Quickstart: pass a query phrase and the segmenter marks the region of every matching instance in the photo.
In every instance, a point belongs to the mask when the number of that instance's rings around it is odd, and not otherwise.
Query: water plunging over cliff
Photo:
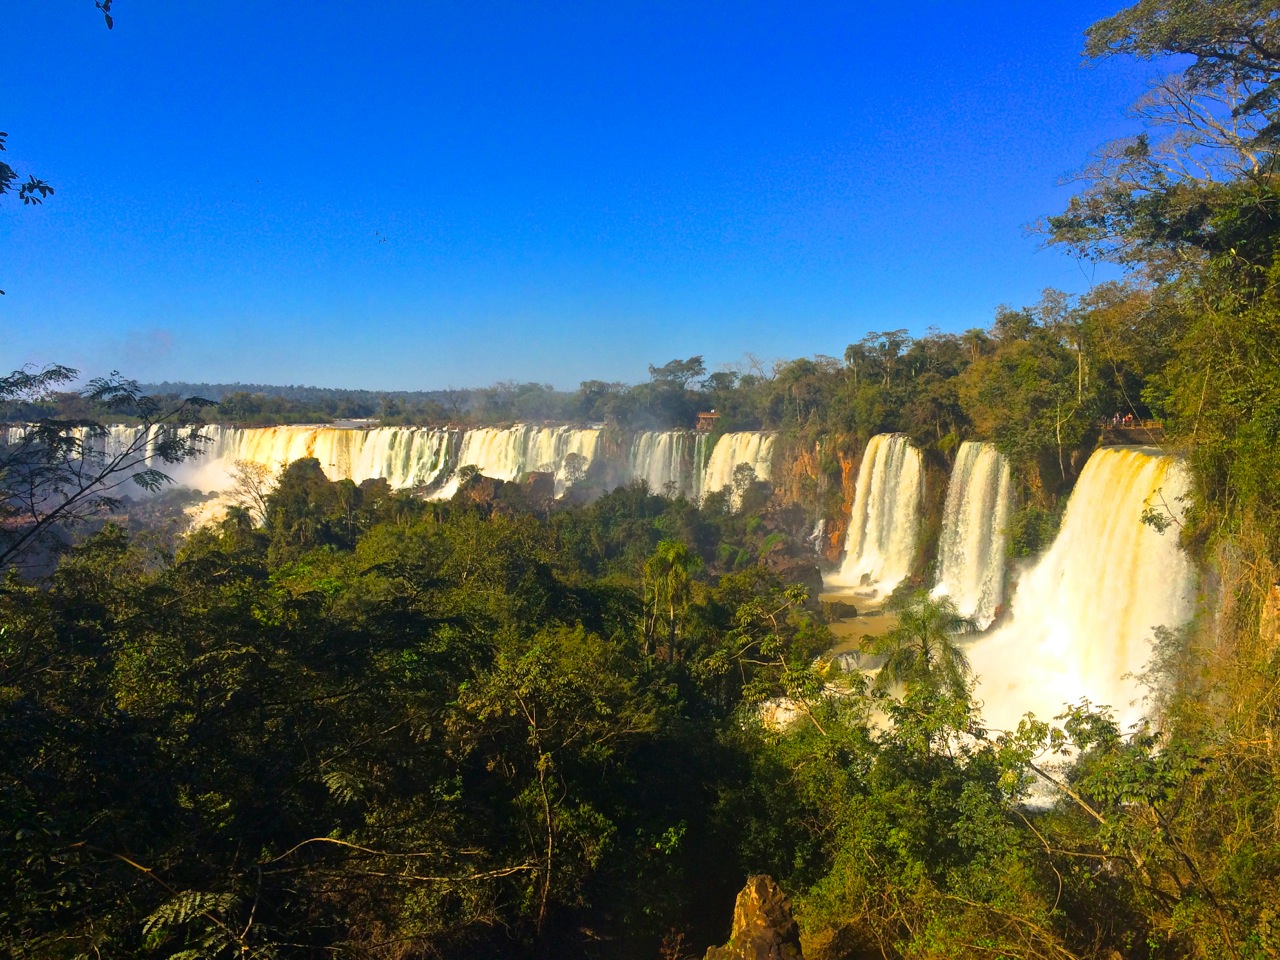
[[[467,430],[463,435],[456,463],[458,469],[474,465],[483,476],[506,481],[516,480],[530,472],[545,472],[555,474],[557,494],[563,493],[570,480],[566,470],[566,462],[570,455],[578,454],[580,466],[586,469],[595,457],[599,441],[599,430],[564,427],[538,427],[518,425],[510,428],[483,428]],[[454,477],[439,490],[437,497],[450,497],[457,488],[456,472]]]
[[[828,586],[851,588],[860,594],[874,598],[886,596],[910,573],[916,554],[923,490],[923,470],[921,454],[904,435],[882,434],[871,438],[864,453],[858,477],[841,569],[826,578]]]
[[[734,473],[741,464],[751,464],[756,480],[767,480],[771,478],[774,446],[774,435],[758,432],[736,432],[723,434],[716,443],[701,477],[701,484],[698,493],[704,496],[733,486]]]
[[[457,490],[461,468],[474,465],[482,475],[511,482],[533,471],[554,473],[558,496],[603,454],[599,428],[519,425],[506,428],[342,427],[309,425],[245,428],[212,424],[201,429],[208,440],[198,458],[181,464],[160,466],[179,483],[207,491],[228,490],[236,461],[248,461],[276,470],[300,458],[315,457],[330,480],[347,479],[357,482],[384,477],[393,488],[423,489],[430,498],[447,498]],[[625,461],[597,475],[595,482],[646,480],[654,493],[673,492],[695,498],[731,485],[734,469],[744,463],[750,464],[757,479],[770,478],[774,439],[770,434],[751,432],[725,434],[707,457],[707,436],[689,431],[646,431],[635,434],[626,448]],[[107,445],[122,446],[137,436],[137,427],[111,426]],[[6,428],[16,438],[27,428]]]
[[[403,427],[349,429],[320,426],[286,426],[263,428],[242,428],[212,425],[201,430],[210,439],[199,458],[165,470],[178,480],[206,490],[224,489],[236,461],[247,461],[277,469],[300,458],[315,457],[330,480],[349,479],[357,483],[368,479],[385,478],[393,488],[417,488],[435,483],[451,468],[460,437],[456,430]]]
[[[694,496],[697,492],[697,439],[687,431],[642,431],[635,434],[628,452],[627,477],[631,480],[645,479],[651,492],[664,495],[669,488],[679,495]]]
[[[1010,602],[1011,620],[976,642],[968,653],[979,682],[976,695],[986,703],[982,715],[994,728],[1011,729],[1026,711],[1050,721],[1066,705],[1087,696],[1093,703],[1113,706],[1122,724],[1142,716],[1139,684],[1125,675],[1140,672],[1149,660],[1155,627],[1184,625],[1194,612],[1196,581],[1194,566],[1178,544],[1179,525],[1174,522],[1162,533],[1141,521],[1147,506],[1181,521],[1181,497],[1188,489],[1187,471],[1178,459],[1147,448],[1115,447],[1097,450],[1087,463],[1071,495],[1060,532],[1048,552],[1019,580]]]
[[[461,430],[440,428],[392,427],[354,429],[319,426],[288,426],[246,429],[213,425],[202,430],[211,439],[200,458],[167,470],[179,481],[204,489],[226,489],[228,476],[238,459],[258,463],[275,469],[304,457],[315,457],[330,480],[347,479],[357,482],[384,477],[393,488],[435,488],[434,497],[450,496],[457,486],[457,470],[466,465],[475,465],[483,475],[503,480],[515,480],[532,471],[554,472],[559,493],[567,486],[566,461],[572,453],[581,455],[580,467],[587,468],[597,453],[599,430],[520,425],[504,429]]]
[[[934,596],[950,596],[961,615],[972,618],[982,630],[991,624],[1003,599],[1006,531],[1011,505],[1011,483],[1007,460],[989,443],[965,442],[960,447],[949,483],[938,549],[938,573]]]

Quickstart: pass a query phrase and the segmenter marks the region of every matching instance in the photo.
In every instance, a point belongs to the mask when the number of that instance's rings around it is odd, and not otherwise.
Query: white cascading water
[[[79,449],[86,455],[83,460],[71,456],[73,451],[66,451],[70,465],[76,468],[68,486],[74,489],[81,481],[87,484],[103,470],[112,475],[108,487],[97,489],[98,494],[114,496],[140,495],[144,488],[127,483],[130,477],[139,475],[150,469],[160,469],[171,474],[174,465],[165,464],[155,456],[156,445],[171,431],[164,427],[153,427],[144,439],[142,428],[123,425],[107,425],[104,434],[91,434],[87,428],[73,428],[69,432],[79,443]],[[0,427],[0,454],[6,457],[15,454],[29,436],[31,428],[26,425]],[[37,504],[59,499],[55,491],[46,490],[45,494],[37,498]],[[8,462],[11,469],[24,469],[30,464],[23,464],[25,456]],[[44,448],[38,442],[30,452]]]
[[[393,488],[425,487],[437,482],[452,466],[459,435],[455,430],[403,427],[382,427],[366,429],[335,428],[324,426],[291,426],[248,428],[211,425],[201,430],[210,439],[199,458],[164,470],[180,482],[204,490],[224,490],[237,461],[253,462],[276,470],[296,460],[309,457],[317,459],[329,479],[348,479],[357,482],[384,477]]]
[[[563,494],[571,480],[565,463],[572,453],[581,456],[580,466],[587,469],[600,454],[600,429],[522,425],[464,430],[448,428],[398,427],[355,428],[308,425],[244,428],[211,424],[200,431],[208,438],[199,457],[180,464],[156,464],[178,483],[206,491],[228,490],[237,460],[255,463],[276,470],[300,458],[316,458],[329,479],[349,479],[356,483],[384,477],[394,489],[425,489],[432,498],[447,498],[457,490],[459,469],[472,464],[485,476],[513,481],[534,470],[555,473],[557,494]],[[645,479],[654,493],[676,492],[694,498],[732,485],[733,472],[741,463],[749,463],[758,479],[770,478],[774,437],[754,431],[722,435],[707,459],[706,436],[688,431],[647,431],[636,434],[629,448],[625,472],[627,479]],[[139,434],[137,427],[111,426],[106,443],[107,449],[123,448]],[[0,437],[20,438],[26,427],[10,427]]]
[[[757,432],[735,432],[723,434],[717,441],[702,473],[697,495],[702,496],[732,487],[735,472],[741,464],[751,464],[756,480],[769,480],[772,474],[772,464],[775,438],[772,434]]]
[[[965,442],[960,446],[949,482],[938,548],[938,573],[933,595],[950,597],[961,615],[973,619],[980,629],[986,629],[994,620],[1003,598],[1007,528],[1011,507],[1011,484],[1009,467],[1004,457],[989,443]]]
[[[652,493],[665,494],[669,489],[686,496],[694,496],[697,491],[695,466],[697,445],[694,435],[686,431],[642,431],[635,434],[628,452],[627,477],[631,481],[644,479]]]
[[[585,469],[595,457],[599,439],[599,430],[517,425],[511,428],[462,431],[454,429],[405,427],[339,428],[324,426],[286,426],[263,428],[244,428],[210,425],[201,429],[209,439],[198,458],[178,465],[157,465],[180,483],[208,491],[227,489],[236,461],[248,461],[276,469],[302,458],[315,457],[330,480],[347,479],[360,483],[368,479],[385,478],[394,489],[437,487],[434,497],[449,496],[456,488],[456,470],[468,464],[475,465],[483,475],[511,481],[533,471],[554,472],[558,492],[562,492],[568,481],[564,463],[571,453],[581,454]],[[122,445],[137,434],[138,427],[112,427],[107,446]]]
[[[1197,583],[1193,564],[1178,544],[1183,498],[1190,484],[1186,469],[1178,459],[1148,448],[1110,447],[1097,450],[1085,466],[1070,497],[1060,531],[1046,554],[1022,577],[1011,597],[1009,621],[975,642],[969,651],[985,721],[995,729],[1012,729],[1027,711],[1048,721],[1082,698],[1113,707],[1121,724],[1129,724],[1143,715],[1140,684],[1134,678],[1149,661],[1156,627],[1178,628],[1194,614]],[[1148,507],[1175,520],[1163,533],[1141,520]]]
[[[923,462],[919,451],[902,434],[882,434],[871,438],[864,453],[859,471],[841,568],[826,578],[826,587],[850,590],[872,600],[886,597],[910,573],[916,555],[923,495]]]
[[[565,468],[567,459],[572,453],[582,457],[581,465],[586,468],[596,456],[600,433],[599,429],[579,429],[568,427],[538,427],[518,425],[510,428],[481,428],[464,431],[457,459],[457,468],[475,466],[483,476],[506,481],[516,480],[530,472],[546,472],[555,474],[557,494],[563,493],[570,481]],[[434,495],[445,499],[456,491],[458,480],[456,475]]]

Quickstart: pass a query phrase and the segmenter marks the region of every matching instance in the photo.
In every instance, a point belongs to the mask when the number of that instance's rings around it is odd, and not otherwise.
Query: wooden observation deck
[[[697,414],[696,430],[700,432],[710,432],[715,426],[720,416],[715,410],[708,412],[701,412]]]
[[[1103,444],[1130,444],[1159,446],[1163,440],[1163,422],[1156,420],[1133,420],[1128,423],[1106,421],[1101,424],[1101,440]]]

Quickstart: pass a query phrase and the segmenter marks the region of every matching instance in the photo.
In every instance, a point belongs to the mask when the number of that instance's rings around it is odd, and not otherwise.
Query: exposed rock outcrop
[[[705,960],[803,960],[798,927],[794,919],[790,902],[779,886],[768,876],[759,875],[749,878],[746,885],[737,897],[730,940],[725,946],[708,948]]]
[[[823,615],[829,623],[858,617],[859,613],[855,605],[844,601],[822,601],[821,608]]]
[[[861,464],[861,454],[851,457],[839,452],[838,456],[841,472],[841,509],[837,515],[828,517],[825,533],[826,539],[826,556],[834,562],[839,562],[843,553],[856,492],[856,481]]]

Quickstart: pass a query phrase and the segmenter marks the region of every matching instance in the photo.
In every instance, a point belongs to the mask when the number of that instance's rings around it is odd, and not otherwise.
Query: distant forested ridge
[[[189,383],[165,381],[141,386],[146,392],[163,396],[199,396],[219,402],[218,417],[228,422],[239,422],[248,425],[282,423],[321,422],[337,419],[397,418],[433,422],[464,416],[474,404],[474,390],[379,391],[294,385]]]
[[[197,395],[218,401],[231,394],[261,395],[306,403],[326,403],[345,401],[366,403],[386,397],[404,401],[422,402],[426,401],[443,402],[451,391],[446,390],[422,391],[381,391],[319,387],[303,385],[283,385],[232,383],[196,383],[164,381],[159,383],[141,384],[141,388],[148,393],[162,395]],[[466,393],[471,391],[452,391]]]

